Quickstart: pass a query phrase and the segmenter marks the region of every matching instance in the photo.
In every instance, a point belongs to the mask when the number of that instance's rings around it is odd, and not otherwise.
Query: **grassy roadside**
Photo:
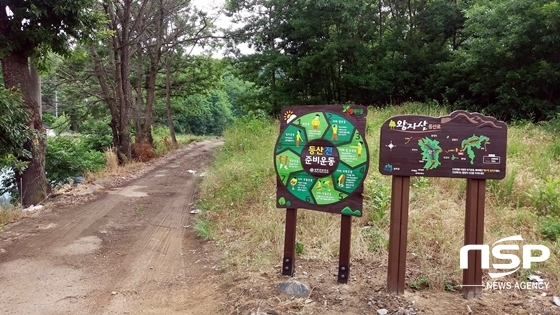
[[[272,157],[273,148],[279,131],[278,121],[262,119],[242,119],[224,133],[225,145],[208,171],[201,187],[200,208],[204,210],[197,219],[196,229],[201,237],[214,240],[223,248],[225,255],[223,268],[230,269],[256,270],[279,264],[283,248],[285,211],[275,208],[275,174]],[[542,272],[548,281],[556,284],[560,275],[559,253],[560,249],[560,140],[555,136],[553,123],[543,125],[521,122],[510,125],[508,136],[508,161],[506,178],[500,181],[488,180],[484,242],[490,244],[504,237],[521,234],[525,244],[542,244],[550,247],[551,255],[547,262],[538,264],[538,270],[520,270],[513,276],[523,281],[529,272]],[[465,179],[414,177],[412,181],[408,239],[409,263],[418,267],[408,284],[413,288],[420,284],[438,290],[448,290],[455,284],[461,283],[462,271],[459,267],[459,249],[463,244]],[[364,216],[353,220],[352,259],[365,259],[374,263],[386,264],[389,229],[390,177],[381,175],[377,170],[378,144],[380,126],[389,117],[403,113],[437,116],[448,114],[444,109],[419,104],[408,104],[404,106],[369,110],[367,140],[370,147],[370,171],[365,181],[365,201]],[[298,213],[297,251],[300,259],[326,260],[337,259],[340,216],[313,211],[303,210]]]

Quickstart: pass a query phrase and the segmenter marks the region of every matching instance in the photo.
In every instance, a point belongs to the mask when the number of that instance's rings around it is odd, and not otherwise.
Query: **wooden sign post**
[[[379,170],[383,175],[393,175],[390,227],[388,282],[388,291],[400,294],[404,293],[408,220],[410,176],[467,178],[467,191],[465,221],[465,245],[474,244],[483,244],[485,183],[486,179],[504,179],[506,169],[507,135],[507,125],[503,122],[481,114],[462,111],[455,111],[448,116],[434,117],[415,115],[402,115],[389,118],[382,126],[380,140]],[[482,287],[482,273],[480,252],[470,251],[468,269],[463,270],[463,297],[468,298],[480,296]]]
[[[275,146],[274,161],[277,177],[277,208],[287,208],[284,253],[282,268],[282,274],[292,276],[295,256],[297,208],[302,208],[340,214],[341,220],[340,248],[338,282],[346,283],[349,276],[350,262],[351,216],[361,216],[363,209],[363,182],[369,169],[369,152],[365,138],[367,108],[359,105],[311,105],[284,107],[281,112],[280,134]]]

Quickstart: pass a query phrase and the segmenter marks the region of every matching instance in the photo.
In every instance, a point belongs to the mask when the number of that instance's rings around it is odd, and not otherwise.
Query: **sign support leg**
[[[297,210],[296,208],[288,208],[286,211],[285,239],[284,248],[284,253],[282,267],[282,275],[293,276],[294,269],[295,253],[296,232]]]
[[[466,196],[465,231],[465,245],[474,244],[483,244],[484,220],[485,190],[485,179],[467,179]],[[482,296],[482,279],[481,256],[480,251],[469,251],[468,256],[468,269],[463,269],[463,281],[462,294],[464,298],[468,299]]]
[[[347,215],[341,215],[340,245],[339,258],[338,283],[347,283],[349,277],[350,271],[350,257],[351,237],[351,233],[352,217]]]
[[[410,176],[392,176],[392,183],[391,209],[390,220],[389,256],[388,261],[387,288],[390,293],[403,294],[405,285],[406,256],[407,240],[409,200]]]

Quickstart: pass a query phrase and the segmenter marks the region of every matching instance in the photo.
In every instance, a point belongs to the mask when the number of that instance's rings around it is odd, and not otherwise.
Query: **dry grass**
[[[5,209],[1,207],[0,208],[0,231],[3,230],[3,229],[5,225],[10,223],[15,222],[24,217],[25,217],[25,214],[16,207],[14,207],[10,209]]]
[[[118,157],[116,153],[116,148],[112,147],[105,149],[104,154],[106,161],[106,170],[110,170],[111,171],[116,169],[120,166],[119,165]]]
[[[254,270],[279,264],[283,250],[284,224],[284,210],[275,208],[275,178],[272,154],[278,131],[278,122],[250,120],[230,128],[224,136],[226,144],[203,183],[201,207],[206,210],[200,218],[200,222],[206,222],[210,228],[209,236],[222,245],[227,254],[224,267],[235,266],[244,270]],[[510,126],[508,137],[508,161],[506,178],[500,181],[488,180],[487,184],[484,239],[487,244],[512,235],[522,235],[526,244],[544,244],[552,250],[548,261],[535,266],[539,270],[524,270],[515,276],[522,281],[528,272],[542,271],[548,281],[556,282],[560,273],[560,241],[543,238],[541,231],[543,222],[536,204],[540,197],[530,197],[537,188],[550,187],[560,177],[556,136],[539,126],[528,123]],[[459,267],[459,251],[464,241],[465,197],[466,181],[462,179],[434,178],[412,178],[408,239],[408,266],[414,274],[411,278],[427,277],[432,289],[444,290],[449,283],[461,283],[462,271]],[[387,265],[387,249],[389,230],[388,200],[390,196],[390,177],[382,176],[377,171],[378,138],[381,124],[390,116],[406,113],[436,116],[446,114],[440,109],[411,104],[406,106],[370,111],[368,118],[368,144],[371,152],[370,171],[365,182],[365,202],[364,217],[353,219],[352,248],[352,259],[364,259],[383,265]],[[298,259],[335,260],[338,254],[340,216],[301,209],[298,213],[297,241],[305,247]],[[560,190],[549,189],[546,194],[560,197]]]
[[[118,177],[125,177],[136,172],[141,169],[145,166],[144,162],[135,161],[131,161],[123,165],[119,165],[117,160],[116,154],[106,151],[105,152],[105,156],[111,160],[107,160],[106,167],[102,170],[98,172],[87,172],[84,174],[85,182],[87,183],[91,183],[99,179],[105,178]]]

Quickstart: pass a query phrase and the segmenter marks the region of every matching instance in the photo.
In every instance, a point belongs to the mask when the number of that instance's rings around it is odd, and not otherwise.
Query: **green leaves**
[[[465,33],[469,35],[460,54],[453,61],[453,74],[449,73],[450,77],[461,77],[463,82],[451,79],[448,84],[455,88],[450,95],[453,101],[459,92],[465,100],[462,104],[472,110],[478,110],[482,107],[489,113],[504,119],[513,119],[530,117],[537,120],[552,118],[560,105],[560,92],[557,88],[560,83],[560,62],[557,57],[560,46],[560,38],[558,31],[560,12],[558,1],[540,0],[536,1],[504,0],[502,1],[486,1],[470,7],[467,11],[468,19],[465,24]]]
[[[1,51],[1,57],[12,52],[29,56],[33,55],[46,56],[49,51],[64,55],[69,53],[71,41],[89,39],[96,33],[96,28],[100,25],[101,19],[100,13],[91,9],[96,1],[90,0],[58,0],[52,1],[30,0],[28,1],[6,1],[4,5],[8,7],[13,14],[6,20],[0,21],[7,24],[4,32],[0,33],[0,41],[6,44],[7,49]]]
[[[70,177],[83,175],[87,171],[95,172],[101,170],[105,165],[105,159],[104,154],[89,147],[88,143],[84,138],[77,136],[56,136],[48,139],[47,144],[46,164],[45,167],[49,181],[56,183],[60,183]]]
[[[8,90],[0,87],[0,169],[6,168],[10,168],[21,171],[25,168],[26,164],[25,160],[29,158],[31,153],[24,147],[24,143],[33,138],[36,134],[27,127],[26,123],[31,113],[21,106],[23,102],[20,94],[15,90]]]

